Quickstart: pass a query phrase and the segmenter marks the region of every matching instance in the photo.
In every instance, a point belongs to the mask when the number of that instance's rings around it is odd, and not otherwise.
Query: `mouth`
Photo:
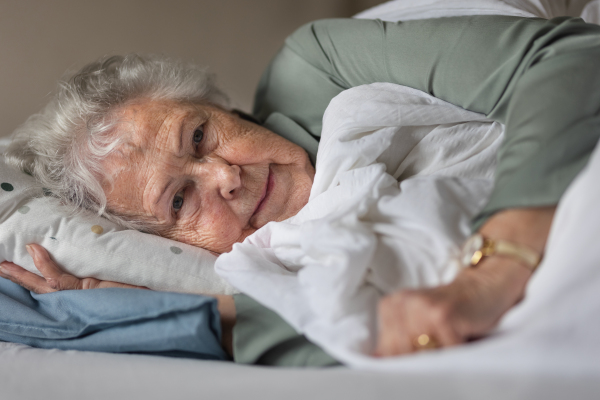
[[[263,209],[270,194],[272,190],[274,183],[274,179],[272,171],[269,165],[269,173],[264,186],[262,196],[261,196],[253,213],[252,216],[254,216],[258,213]]]

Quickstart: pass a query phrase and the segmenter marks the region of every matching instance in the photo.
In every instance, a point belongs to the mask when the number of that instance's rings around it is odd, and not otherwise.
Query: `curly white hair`
[[[116,129],[118,124],[117,111],[128,103],[141,99],[168,100],[199,103],[207,102],[227,108],[228,98],[215,86],[213,76],[203,68],[159,56],[145,56],[130,54],[125,56],[114,56],[100,59],[87,65],[77,72],[60,80],[55,94],[49,103],[38,113],[33,115],[14,132],[13,140],[5,155],[8,163],[34,176],[45,189],[64,203],[72,205],[73,212],[84,209],[92,211],[122,226],[134,229],[149,231],[154,230],[148,222],[110,210],[101,182],[109,179],[102,167],[102,160],[118,147],[124,134]]]

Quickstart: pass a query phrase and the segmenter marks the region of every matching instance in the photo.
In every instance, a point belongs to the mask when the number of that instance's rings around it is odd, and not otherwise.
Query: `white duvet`
[[[269,224],[216,261],[217,272],[242,291],[279,313],[284,319],[339,360],[353,366],[377,369],[444,371],[457,368],[463,371],[493,370],[519,372],[600,373],[600,318],[600,268],[600,250],[595,243],[600,235],[600,209],[593,204],[600,195],[600,154],[597,150],[588,167],[571,186],[560,203],[542,265],[530,282],[525,300],[506,315],[493,335],[476,343],[435,352],[382,360],[370,357],[376,335],[375,306],[380,296],[403,287],[437,285],[452,280],[458,269],[455,257],[459,245],[469,233],[469,220],[482,207],[489,195],[496,151],[503,133],[500,125],[414,90],[388,84],[376,84],[348,90],[333,100],[326,113],[317,162],[317,173],[308,205],[296,216],[284,222]],[[360,18],[413,19],[472,14],[499,14],[548,17],[580,14],[586,21],[598,23],[600,1],[448,1],[430,0],[417,3],[402,0],[386,3],[356,16]]]
[[[308,204],[295,217],[283,222],[269,224],[217,259],[216,270],[234,286],[278,313],[293,326],[342,362],[358,367],[396,369],[446,369],[456,364],[475,370],[479,367],[555,370],[600,371],[600,347],[596,341],[600,331],[600,249],[596,243],[600,235],[600,211],[596,199],[600,197],[600,152],[596,151],[589,165],[571,186],[560,203],[543,262],[531,281],[525,301],[505,317],[494,335],[477,343],[423,355],[380,360],[370,357],[376,336],[376,304],[382,295],[407,287],[432,286],[451,281],[459,269],[454,259],[459,246],[469,233],[469,221],[484,204],[490,192],[495,153],[502,138],[502,126],[418,91],[385,82],[347,90],[334,99],[326,112],[314,184]]]
[[[470,233],[470,221],[485,203],[491,190],[496,151],[502,139],[502,125],[413,89],[387,83],[377,83],[347,90],[332,100],[326,112],[316,167],[316,173],[308,204],[295,216],[283,222],[269,224],[217,259],[216,270],[238,289],[278,312],[298,330],[306,334],[336,357],[343,359],[345,353],[371,354],[376,336],[376,305],[381,296],[408,287],[434,286],[452,281],[459,268],[455,260],[460,245]]]

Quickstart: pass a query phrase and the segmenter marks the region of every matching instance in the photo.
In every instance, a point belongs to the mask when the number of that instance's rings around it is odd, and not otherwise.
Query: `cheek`
[[[230,164],[234,164],[240,166],[258,164],[272,161],[272,146],[265,142],[263,143],[257,140],[245,139],[242,138],[237,140],[232,140],[222,145],[219,149],[220,156]]]
[[[230,251],[233,244],[239,241],[244,234],[239,222],[232,213],[225,209],[216,208],[211,208],[211,213],[193,218],[178,221],[177,225],[168,231],[164,236],[174,240],[219,253]]]
[[[312,174],[304,170],[298,170],[296,174],[293,175],[293,188],[288,202],[288,206],[286,212],[288,218],[298,213],[302,207],[306,205],[310,196],[310,192],[312,187],[314,172]]]
[[[218,155],[232,164],[244,165],[271,162],[279,164],[288,164],[297,163],[303,156],[304,150],[288,141],[284,139],[280,136],[263,128],[254,126],[247,129],[242,129],[235,127],[223,131],[222,138],[219,147],[216,151]]]

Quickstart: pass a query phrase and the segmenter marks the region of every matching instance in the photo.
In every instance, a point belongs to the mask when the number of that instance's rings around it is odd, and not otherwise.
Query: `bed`
[[[386,398],[403,396],[409,398],[547,398],[597,398],[600,391],[600,348],[596,343],[600,328],[596,318],[600,309],[596,300],[594,280],[582,281],[582,274],[564,279],[556,278],[560,265],[558,256],[555,268],[549,267],[531,283],[529,293],[538,294],[519,306],[505,318],[497,331],[485,344],[475,343],[448,350],[405,357],[394,372],[342,368],[300,370],[241,366],[230,363],[127,354],[108,354],[78,351],[44,350],[17,344],[0,342],[0,380],[2,398],[108,398],[185,398],[196,396],[222,399],[245,396],[252,398]],[[562,9],[556,2],[531,1],[479,2],[479,9],[468,1],[446,1],[443,15],[503,12],[518,15],[533,14],[546,17],[571,11],[577,2],[564,2]],[[436,1],[421,2],[419,6],[412,6],[406,1],[392,1],[363,13],[358,17],[417,18],[437,16]],[[575,11],[592,20],[598,16],[599,2],[595,1]],[[594,276],[594,262],[582,265]],[[503,331],[518,329],[517,335],[502,335]],[[575,251],[588,243],[570,243]],[[569,288],[578,287],[578,296],[571,296]],[[548,283],[555,290],[549,298]],[[580,306],[582,299],[590,299],[584,307]]]
[[[564,374],[564,371],[548,372],[476,371],[450,370],[442,372],[376,373],[339,368],[303,370],[240,366],[228,363],[165,358],[134,355],[124,355],[35,349],[20,345],[4,343],[0,345],[0,378],[3,399],[37,399],[41,398],[62,399],[181,399],[190,398],[223,399],[243,398],[254,399],[375,399],[396,398],[419,399],[567,399],[596,399],[600,389],[596,374]]]

